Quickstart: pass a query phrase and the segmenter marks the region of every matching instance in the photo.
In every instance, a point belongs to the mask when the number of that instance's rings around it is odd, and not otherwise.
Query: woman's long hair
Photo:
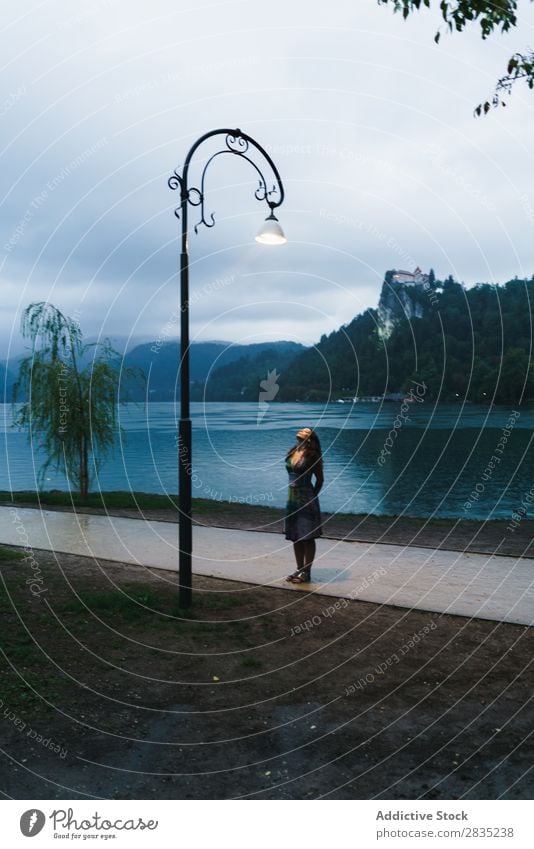
[[[310,457],[312,461],[312,467],[318,471],[322,471],[322,467],[323,463],[321,446],[319,438],[316,432],[312,428],[310,434],[303,443],[298,443],[291,448],[289,450],[286,455],[286,459],[290,457],[298,448],[302,448],[306,457]]]

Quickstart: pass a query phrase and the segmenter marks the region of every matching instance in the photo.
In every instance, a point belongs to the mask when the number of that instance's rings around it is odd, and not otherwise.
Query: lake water
[[[321,439],[325,466],[325,485],[320,497],[321,508],[328,511],[444,517],[509,518],[530,492],[527,504],[534,501],[534,458],[532,448],[534,429],[534,406],[517,410],[473,405],[432,405],[415,402],[409,405],[409,420],[400,417],[401,401],[388,403],[328,404],[272,403],[261,411],[256,403],[193,403],[193,497],[230,500],[284,507],[287,482],[283,455],[295,441],[295,431],[301,426],[315,426]],[[131,403],[120,410],[120,422],[124,430],[92,489],[177,493],[176,409],[172,403],[152,403],[145,408]],[[29,446],[26,434],[11,428],[11,407],[3,404],[3,432],[0,489],[35,489],[41,457],[38,448]],[[63,475],[49,473],[44,488],[67,488]]]

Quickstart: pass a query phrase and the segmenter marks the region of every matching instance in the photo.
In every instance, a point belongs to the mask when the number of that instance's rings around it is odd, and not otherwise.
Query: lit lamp
[[[255,238],[256,241],[262,244],[269,245],[280,245],[286,243],[287,239],[277,219],[271,209],[271,213],[267,218]]]

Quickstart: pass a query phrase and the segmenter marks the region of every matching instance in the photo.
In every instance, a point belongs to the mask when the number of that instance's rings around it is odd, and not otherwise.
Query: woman
[[[288,496],[284,526],[285,538],[293,542],[297,571],[287,577],[287,581],[300,584],[311,581],[311,571],[316,549],[315,539],[323,534],[318,494],[323,485],[323,466],[320,442],[315,432],[310,428],[305,427],[297,432],[297,444],[288,451],[285,460],[286,469],[289,476]],[[315,476],[315,484],[312,486],[312,476]]]

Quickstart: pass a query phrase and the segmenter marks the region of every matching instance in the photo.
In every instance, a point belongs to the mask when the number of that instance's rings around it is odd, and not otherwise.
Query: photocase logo
[[[20,828],[23,835],[27,837],[33,837],[40,833],[40,832],[44,826],[46,819],[45,815],[41,810],[35,809],[30,809],[23,813],[20,819]]]
[[[267,378],[260,381],[261,390],[259,394],[259,407],[257,421],[257,427],[261,422],[269,406],[269,402],[275,399],[280,387],[277,383],[277,381],[280,375],[278,375],[275,369],[268,371]]]

